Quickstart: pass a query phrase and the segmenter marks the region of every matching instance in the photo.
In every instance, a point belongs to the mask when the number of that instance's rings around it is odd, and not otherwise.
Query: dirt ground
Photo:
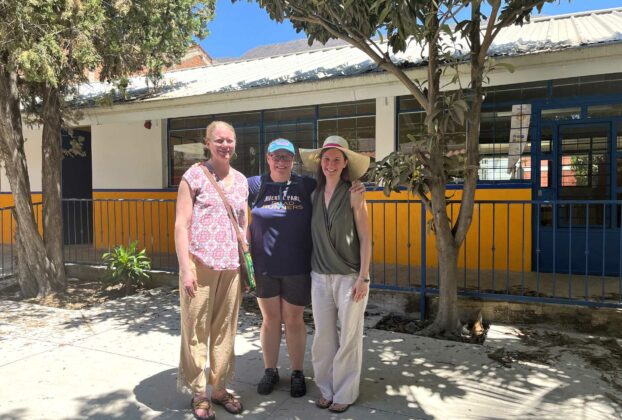
[[[126,296],[126,292],[120,286],[114,287],[102,287],[102,283],[98,281],[87,281],[74,278],[68,278],[68,286],[66,292],[60,294],[54,293],[42,299],[37,298],[25,299],[21,298],[19,294],[19,287],[15,285],[0,291],[0,299],[19,301],[38,304],[49,307],[78,310],[81,309],[87,309],[105,302],[111,300]]]

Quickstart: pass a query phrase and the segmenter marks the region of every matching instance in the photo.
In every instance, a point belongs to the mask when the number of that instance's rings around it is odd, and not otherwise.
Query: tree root
[[[460,324],[456,325],[454,329],[450,330],[443,327],[435,321],[433,323],[425,328],[419,332],[419,335],[432,338],[437,338],[454,340],[458,341],[461,336],[462,328]]]

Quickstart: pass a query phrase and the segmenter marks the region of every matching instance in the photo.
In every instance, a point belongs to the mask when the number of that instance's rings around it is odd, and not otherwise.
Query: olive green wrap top
[[[358,273],[360,269],[360,245],[350,201],[350,183],[340,181],[335,190],[327,208],[325,204],[324,193],[324,187],[316,190],[313,205],[311,225],[313,248],[311,264],[313,271],[322,274],[351,274]]]

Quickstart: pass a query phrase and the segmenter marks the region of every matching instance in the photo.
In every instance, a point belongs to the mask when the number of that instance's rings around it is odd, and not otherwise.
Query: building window
[[[494,111],[482,112],[480,123],[480,142],[479,146],[480,154],[480,158],[479,181],[495,181],[526,180],[531,179],[531,140],[529,137],[520,154],[518,162],[510,168],[509,157],[511,123],[512,113],[511,106],[507,106]]]
[[[213,115],[188,118],[178,118],[169,120],[168,148],[170,173],[169,186],[173,187],[179,185],[184,172],[193,164],[205,160],[204,145],[207,125],[213,121],[220,120],[230,123],[236,129],[236,155],[232,161],[232,166],[246,175],[259,173],[260,163],[259,155],[260,112],[254,113],[232,114]]]
[[[618,104],[597,105],[587,106],[587,114],[588,118],[597,118],[618,117],[622,116],[622,103],[616,103]]]
[[[169,185],[174,186],[179,185],[183,173],[192,165],[197,162],[204,160],[204,148],[205,128],[200,129],[178,129],[169,131],[169,153],[170,175]]]
[[[512,105],[529,104],[536,100],[547,99],[549,92],[547,81],[537,81],[533,82],[484,88],[485,97],[480,120],[480,159],[479,180],[484,182],[495,181],[530,180],[532,176],[531,147],[533,139],[531,137],[533,132],[530,128],[535,123],[531,117],[527,128],[529,134],[526,142],[522,143],[518,157],[511,157],[510,142],[512,123]],[[575,118],[577,110],[571,109],[560,117],[564,118]],[[550,152],[550,140],[543,140],[542,147]],[[556,113],[551,113],[551,119],[558,119],[561,115]],[[545,182],[549,179],[547,171]]]
[[[406,96],[398,98],[398,123],[398,147],[414,141],[424,140],[427,135],[427,128],[425,122],[426,114],[417,101],[411,96]],[[451,159],[463,159],[465,155],[453,155],[456,150],[464,149],[466,144],[466,132],[465,127],[456,126],[453,131],[446,133],[447,153],[452,153]],[[449,173],[452,182],[461,182],[463,174],[460,170],[459,172]]]
[[[546,81],[537,81],[535,82],[523,83],[490,87],[484,88],[485,100],[485,104],[518,103],[529,103],[534,100],[542,99],[546,99],[548,94],[548,87]]]
[[[246,113],[213,115],[170,119],[169,124],[168,146],[170,171],[169,186],[178,186],[182,176],[189,166],[204,159],[203,145],[206,125],[215,120],[226,121],[235,127],[237,139],[236,156],[231,165],[247,176],[257,175],[267,170],[265,151],[268,144],[274,139],[285,138],[289,140],[298,148],[316,148],[328,135],[339,135],[347,139],[352,149],[356,150],[373,158],[375,154],[375,100],[361,101],[259,111]],[[297,154],[293,170],[297,173],[305,173]]]
[[[322,144],[323,140],[330,135],[338,135],[344,138],[348,141],[350,148],[375,159],[375,100],[362,101],[334,104],[320,105],[318,111],[319,118],[317,124],[318,130],[318,144]]]
[[[552,94],[554,98],[584,96],[605,95],[618,94],[622,93],[622,73],[612,73],[614,74],[596,75],[558,79],[552,81]]]
[[[576,120],[581,118],[581,107],[568,107],[570,108],[546,109],[541,111],[541,121],[553,121],[572,120]]]

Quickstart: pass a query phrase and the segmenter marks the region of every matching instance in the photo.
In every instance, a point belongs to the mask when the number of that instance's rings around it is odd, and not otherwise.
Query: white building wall
[[[381,97],[376,99],[376,160],[382,159],[394,151],[395,147],[396,119],[396,98],[392,96],[393,97]]]
[[[164,121],[158,120],[152,120],[152,128],[148,129],[144,127],[145,120],[129,122],[91,126],[93,190],[104,189],[124,190],[129,189],[160,189],[165,187],[163,175],[167,168],[162,145],[164,141],[162,125]]]
[[[42,188],[42,177],[41,173],[42,167],[42,153],[41,149],[42,145],[42,130],[39,126],[32,128],[25,126],[23,127],[24,145],[24,150],[26,155],[31,191],[34,193],[40,193]],[[10,186],[4,168],[0,172],[0,192],[11,192]]]

